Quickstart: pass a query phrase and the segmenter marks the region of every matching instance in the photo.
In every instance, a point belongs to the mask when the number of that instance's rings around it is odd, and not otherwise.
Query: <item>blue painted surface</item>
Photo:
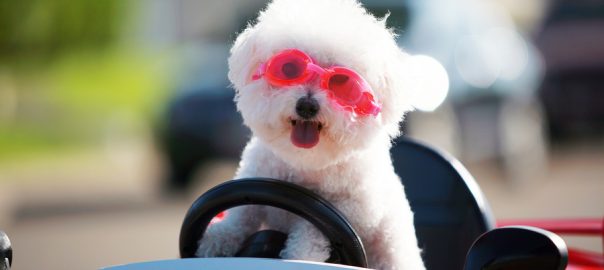
[[[198,258],[194,259],[178,259],[136,263],[109,267],[101,270],[189,270],[193,269],[214,270],[265,270],[269,269],[282,270],[363,270],[367,269],[348,266],[323,263],[319,263],[302,261],[284,260],[270,259],[248,258]]]

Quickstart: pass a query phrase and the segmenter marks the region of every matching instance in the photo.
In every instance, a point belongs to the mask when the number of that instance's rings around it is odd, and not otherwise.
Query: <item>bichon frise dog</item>
[[[392,138],[399,136],[399,124],[405,113],[411,109],[412,88],[409,77],[408,56],[400,50],[394,39],[394,34],[385,25],[385,19],[376,19],[354,0],[274,0],[259,16],[257,21],[238,36],[231,51],[229,77],[236,90],[236,101],[245,123],[252,131],[253,136],[244,150],[236,178],[265,177],[280,179],[309,188],[328,200],[344,214],[361,237],[367,252],[369,267],[379,269],[424,269],[413,226],[413,216],[399,177],[395,174],[389,152]],[[285,248],[280,254],[282,258],[321,261],[325,261],[330,255],[329,242],[312,224],[290,213],[266,206],[244,206],[230,210],[225,220],[209,227],[197,252],[198,257],[234,256],[245,239],[262,226],[289,233]]]

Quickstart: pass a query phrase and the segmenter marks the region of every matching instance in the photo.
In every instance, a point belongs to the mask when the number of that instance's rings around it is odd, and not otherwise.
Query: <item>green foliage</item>
[[[0,117],[0,161],[26,156],[51,155],[60,154],[64,150],[97,144],[103,140],[116,121],[128,125],[147,126],[154,112],[161,107],[167,88],[169,69],[168,57],[149,52],[130,42],[130,47],[121,45],[119,38],[126,28],[126,17],[134,15],[132,1],[113,0],[85,1],[59,0],[0,0],[0,88],[7,77],[14,89],[9,89],[11,96],[15,96],[17,105],[9,118]]]
[[[101,54],[82,53],[65,57],[52,66],[48,73],[49,81],[54,89],[50,94],[53,103],[61,105],[63,110],[68,114],[83,113],[76,117],[91,119],[91,117],[102,117],[117,112],[124,112],[141,117],[151,112],[152,107],[162,100],[165,81],[165,63],[158,55],[147,55],[134,51],[118,51]]]
[[[102,48],[112,43],[119,34],[127,6],[126,1],[112,0],[89,1],[53,0],[0,0],[0,60],[9,60],[16,61],[24,57],[47,58],[59,55],[70,50],[84,48]]]
[[[57,134],[56,130],[31,127],[14,126],[10,128],[0,129],[0,162],[6,160],[25,159],[36,156],[53,153],[57,153],[83,146],[82,142],[73,139],[61,134]]]
[[[157,110],[162,108],[168,86],[168,58],[126,49],[116,49],[103,52],[81,52],[63,56],[42,69],[28,69],[18,73],[20,109],[17,113],[16,120],[9,124],[0,122],[0,160],[9,159],[17,155],[28,155],[64,149],[98,142],[102,140],[113,121],[126,119],[130,124],[147,125]]]

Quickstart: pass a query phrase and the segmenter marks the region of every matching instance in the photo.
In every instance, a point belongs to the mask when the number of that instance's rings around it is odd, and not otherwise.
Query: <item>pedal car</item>
[[[196,200],[187,213],[181,228],[179,245],[181,259],[137,263],[103,268],[108,270],[179,269],[294,269],[312,270],[366,269],[367,263],[362,242],[354,229],[342,214],[328,202],[307,189],[278,180],[257,178],[229,181],[210,190]],[[561,238],[552,232],[536,227],[542,227],[558,233],[587,233],[601,236],[603,224],[601,219],[585,220],[578,222],[537,222],[521,221],[499,222],[506,227],[496,228],[491,212],[478,186],[470,174],[457,160],[413,140],[402,138],[397,141],[391,151],[396,171],[401,176],[407,195],[415,214],[415,225],[419,244],[423,251],[422,257],[428,270],[445,269],[560,269],[604,270],[604,255],[569,249]],[[234,258],[194,258],[198,243],[203,240],[203,232],[216,216],[232,207],[247,204],[269,205],[290,211],[312,222],[331,241],[332,255],[327,263],[320,263],[279,259],[278,255],[285,242],[286,234],[275,231],[260,231],[249,237]],[[10,243],[7,238],[2,243],[0,270],[9,269],[11,261]],[[507,225],[534,225],[530,226],[511,226]]]

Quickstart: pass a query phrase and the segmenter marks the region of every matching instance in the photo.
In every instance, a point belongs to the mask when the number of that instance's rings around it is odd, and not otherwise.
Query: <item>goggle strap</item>
[[[375,117],[376,116],[381,112],[381,105],[375,101],[373,96],[371,93],[367,93],[370,95],[364,97],[369,99],[369,108],[367,108],[360,114],[367,115],[371,115]]]
[[[374,117],[378,115],[379,114],[381,110],[381,106],[372,103],[372,106],[370,111],[369,114],[374,116]]]
[[[307,69],[312,71],[320,75],[323,75],[326,71],[325,69],[313,63],[308,63],[307,65]]]
[[[266,71],[266,63],[262,63],[257,69],[253,76],[252,75],[252,80],[257,80],[261,78],[264,74]]]

